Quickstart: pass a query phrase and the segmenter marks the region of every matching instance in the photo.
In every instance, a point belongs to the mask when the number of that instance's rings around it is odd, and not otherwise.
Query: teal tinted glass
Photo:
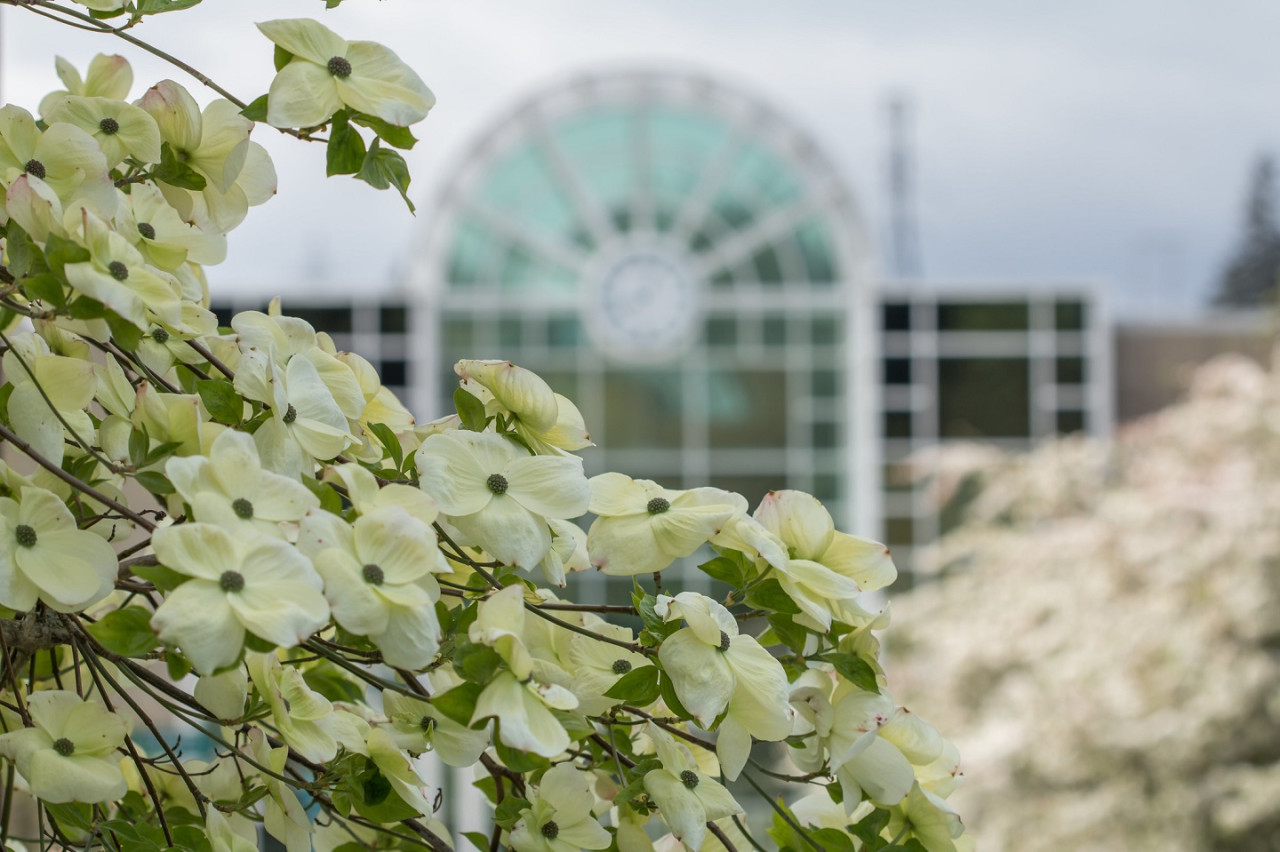
[[[497,162],[479,188],[478,195],[489,207],[536,235],[556,242],[589,245],[589,239],[580,227],[568,197],[550,168],[543,151],[534,144],[528,144],[511,152]]]
[[[635,150],[636,117],[623,107],[613,108],[599,108],[566,118],[557,124],[553,133],[568,162],[593,200],[619,230],[627,230],[630,223],[631,207],[637,191],[638,180]]]

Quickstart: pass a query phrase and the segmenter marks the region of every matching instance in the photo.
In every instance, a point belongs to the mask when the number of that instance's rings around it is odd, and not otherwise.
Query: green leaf
[[[710,576],[735,588],[740,588],[744,585],[747,578],[745,572],[737,560],[724,556],[720,556],[698,566],[702,571]]]
[[[364,692],[359,685],[341,674],[338,669],[327,666],[307,668],[303,673],[304,680],[312,689],[331,701],[343,701],[355,704],[360,703]]]
[[[801,610],[784,590],[776,579],[770,577],[757,584],[747,593],[746,603],[755,609],[792,614],[798,614]]]
[[[576,742],[588,737],[597,732],[595,726],[583,716],[573,712],[564,710],[552,709],[552,713],[572,740]]]
[[[472,394],[460,387],[454,391],[453,401],[462,423],[464,429],[471,431],[483,431],[487,422],[484,403]]]
[[[175,649],[167,648],[165,652],[165,658],[167,673],[170,679],[175,682],[179,681],[192,671],[193,667],[187,658]]]
[[[358,131],[350,126],[346,110],[342,110],[334,115],[326,150],[326,175],[355,174],[360,171],[367,154],[365,142]]]
[[[643,707],[655,702],[660,697],[659,680],[659,669],[651,664],[635,668],[625,674],[608,690],[604,693],[605,697],[616,698],[634,706]]]
[[[10,383],[4,383],[0,388],[0,418],[8,425],[10,421],[8,415],[8,406],[9,400],[14,390],[14,386]]]
[[[513,795],[506,798],[496,806],[494,814],[494,821],[503,827],[510,829],[518,820],[522,811],[531,809],[531,804],[526,800],[518,796]]]
[[[371,423],[369,429],[388,452],[397,470],[403,469],[403,449],[398,438],[392,430],[385,423]]]
[[[144,430],[136,429],[130,432],[128,444],[129,461],[136,467],[143,467],[151,444]]]
[[[448,718],[464,726],[470,725],[476,702],[484,687],[480,684],[472,682],[466,682],[430,699],[430,703]]]
[[[849,835],[837,829],[829,828],[822,828],[811,832],[814,840],[828,852],[855,852],[855,848]]]
[[[238,425],[243,417],[244,401],[231,382],[224,380],[211,379],[196,381],[196,391],[213,420],[228,425]]]
[[[163,142],[161,150],[161,163],[154,167],[151,174],[152,178],[175,187],[196,191],[200,191],[206,189],[206,179],[185,163],[181,161],[168,142]]]
[[[122,656],[139,658],[144,657],[160,644],[150,625],[151,612],[143,607],[130,606],[112,611],[95,623],[87,626],[87,630],[107,649]]]
[[[499,734],[495,732],[493,739],[493,744],[497,756],[502,763],[513,771],[523,773],[532,772],[550,767],[550,761],[546,758],[536,754],[509,747],[501,741]]]
[[[273,61],[276,71],[279,71],[292,61],[294,54],[277,44],[274,47]]]
[[[796,624],[792,615],[781,613],[768,613],[767,618],[771,630],[783,644],[793,651],[799,653],[803,650],[808,633],[804,628]]]
[[[404,150],[411,150],[417,142],[409,128],[393,125],[377,117],[360,113],[352,113],[351,121],[371,129],[375,132],[377,136],[391,146]]]
[[[248,104],[239,114],[253,121],[258,122],[265,121],[267,116],[268,95],[263,94]]]
[[[137,565],[130,569],[134,575],[150,582],[162,592],[169,592],[186,582],[191,578],[162,565]]]
[[[65,278],[64,267],[68,264],[88,262],[90,258],[90,253],[86,248],[71,240],[51,233],[46,239],[44,251],[49,271],[53,272],[61,278]]]
[[[158,495],[165,495],[175,493],[176,489],[165,475],[157,471],[141,471],[135,474],[136,481],[151,493]]]
[[[73,828],[90,833],[93,829],[91,805],[78,803],[52,804],[44,802],[45,812],[62,828]]]
[[[403,158],[398,152],[381,147],[380,140],[376,139],[369,148],[356,177],[361,180],[378,189],[386,189],[392,185],[398,190],[411,212],[416,210],[407,193],[410,181],[409,170]]]
[[[43,272],[20,280],[21,285],[23,290],[30,299],[38,299],[48,305],[59,308],[66,304],[68,295],[68,290],[61,277],[51,272]],[[77,302],[94,302],[85,296],[77,300]]]
[[[659,682],[660,694],[664,702],[671,711],[679,717],[687,719],[693,716],[683,705],[680,701],[675,691],[671,678],[664,675]]]
[[[876,808],[865,816],[857,823],[850,826],[849,831],[868,845],[884,842],[880,837],[883,831],[888,824],[890,817],[890,813],[887,809]]]
[[[390,782],[371,760],[366,759],[364,768],[354,779],[347,777],[345,788],[352,793],[352,803],[357,811],[366,818],[378,823],[389,823],[420,816],[416,810],[405,802],[393,789]]]
[[[46,271],[48,268],[43,254],[32,238],[15,221],[10,220],[6,230],[5,245],[9,271],[16,277],[20,278]]]
[[[81,296],[71,301],[67,308],[71,317],[75,319],[98,319],[107,317],[108,310],[103,304],[87,296]],[[56,277],[50,274],[49,277],[57,281]],[[61,283],[57,282],[60,289]]]
[[[479,684],[488,684],[493,678],[494,674],[502,664],[502,658],[494,649],[486,645],[467,642],[460,642],[453,658],[453,665],[456,672],[466,680]]]
[[[105,318],[114,341],[123,349],[127,351],[136,349],[141,340],[142,334],[141,330],[131,322],[121,317],[114,312],[108,312]]]
[[[137,15],[157,14],[189,8],[199,4],[202,0],[137,0]]]
[[[251,652],[262,653],[270,653],[275,651],[278,645],[251,632],[246,631],[244,641],[244,647]]]
[[[318,498],[322,509],[336,515],[341,515],[343,508],[342,498],[333,487],[312,477],[303,475],[302,480],[303,484]]]
[[[477,831],[463,832],[463,836],[474,846],[482,852],[488,852],[489,846],[489,840],[487,836],[481,832]],[[359,846],[351,852],[365,852],[366,847]],[[335,5],[341,0],[328,0],[328,3]],[[333,852],[342,852],[341,846]],[[331,4],[328,8],[333,8]]]
[[[841,676],[862,690],[874,693],[879,693],[879,685],[875,669],[865,660],[855,654],[843,653],[829,653],[820,658],[832,665]]]

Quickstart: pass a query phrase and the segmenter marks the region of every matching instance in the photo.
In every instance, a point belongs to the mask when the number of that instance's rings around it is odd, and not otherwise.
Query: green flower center
[[[229,570],[224,572],[221,576],[219,582],[220,587],[226,592],[230,593],[242,591],[245,585],[245,581],[243,575],[238,572]]]
[[[119,281],[125,281],[129,276],[129,268],[122,262],[117,260],[109,263],[107,267],[109,274],[115,279]]]
[[[102,132],[107,135],[114,135],[119,131],[120,127],[116,119],[109,117],[104,117],[99,123],[99,127]]]
[[[486,481],[487,487],[495,494],[500,495],[506,493],[509,487],[509,482],[502,474],[494,473],[489,476]]]
[[[36,532],[33,527],[24,524],[16,525],[15,532],[15,536],[18,544],[27,548],[33,547],[37,543],[38,537]]]
[[[612,665],[612,671],[616,674],[622,675],[626,674],[632,670],[632,665],[628,660],[622,659],[616,659]]]
[[[254,508],[252,503],[248,500],[244,498],[237,498],[232,503],[232,508],[237,517],[243,520],[248,520],[254,518]]]
[[[384,582],[384,573],[380,566],[373,564],[365,564],[362,569],[362,575],[364,580],[368,583],[375,586],[380,585]]]
[[[30,175],[41,179],[45,179],[47,173],[44,164],[33,158],[24,165],[24,171]]]
[[[151,331],[150,335],[155,342],[161,344],[167,343],[170,338],[169,332],[165,329],[161,327],[156,327]]]
[[[729,650],[731,642],[729,635],[724,631],[720,631],[720,643],[718,647],[718,650],[723,653]]]
[[[699,782],[698,774],[691,770],[683,770],[679,778],[686,788],[691,790],[697,787]]]
[[[540,830],[542,835],[548,839],[555,839],[559,833],[559,825],[554,821],[548,821],[547,823],[543,824]]]
[[[433,728],[435,723],[434,720],[431,716],[424,715],[421,719],[419,723],[422,730],[427,733],[430,733]]]
[[[334,76],[343,79],[347,78],[352,72],[352,67],[350,63],[346,58],[335,56],[330,59],[327,64],[328,71]]]
[[[663,513],[669,510],[670,504],[667,499],[660,497],[655,497],[648,501],[647,510],[650,514],[658,514]]]
[[[142,236],[147,239],[155,239],[156,233],[155,228],[149,223],[144,222],[137,225],[137,229]]]
[[[283,422],[286,424],[291,424],[296,420],[297,416],[296,408],[291,404],[289,404],[285,413],[283,416]]]
[[[73,742],[67,738],[63,737],[58,739],[53,743],[53,747],[56,752],[63,756],[69,756],[73,754],[75,750],[75,746]]]

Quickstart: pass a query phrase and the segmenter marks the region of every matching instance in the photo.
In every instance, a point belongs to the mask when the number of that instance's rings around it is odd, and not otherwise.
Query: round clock
[[[682,266],[662,250],[650,248],[631,248],[604,265],[588,298],[586,324],[593,341],[608,352],[623,358],[658,360],[675,357],[690,343],[698,327],[699,309],[696,283]]]

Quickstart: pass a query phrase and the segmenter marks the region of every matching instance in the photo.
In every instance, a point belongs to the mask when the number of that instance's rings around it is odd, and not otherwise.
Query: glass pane
[[[912,416],[910,412],[884,412],[884,436],[890,438],[909,438],[912,434]]]
[[[839,433],[838,424],[822,422],[812,424],[812,439],[814,447],[820,449],[833,449],[837,447],[839,442]]]
[[[582,339],[580,319],[574,317],[556,317],[548,320],[548,342],[553,347],[570,347],[578,345]]]
[[[826,369],[815,369],[812,373],[812,396],[823,398],[832,398],[837,396],[839,392],[839,378],[836,370]]]
[[[605,427],[601,445],[611,448],[659,447],[676,447],[683,441],[681,409],[683,375],[677,371],[632,371],[610,370],[605,373]]]
[[[565,193],[551,172],[542,150],[532,145],[517,149],[496,163],[478,190],[478,197],[490,207],[532,232],[558,242],[590,244]]]
[[[807,271],[808,280],[815,283],[830,283],[837,280],[838,274],[837,266],[826,227],[817,220],[811,220],[796,230],[795,235],[799,243]]]
[[[784,346],[787,342],[787,321],[784,317],[769,316],[764,318],[762,331],[764,344],[774,346]]]
[[[1024,303],[946,303],[937,305],[937,328],[941,331],[997,330],[1025,330],[1028,326],[1028,306]]]
[[[909,385],[912,380],[912,361],[908,358],[884,358],[883,363],[883,380],[885,384],[896,385]]]
[[[833,317],[818,317],[811,320],[810,333],[810,342],[816,345],[838,344],[840,340],[840,329],[837,320]]]
[[[787,433],[786,400],[786,374],[779,370],[721,370],[710,376],[708,391],[707,412],[711,445],[718,447],[780,447],[786,444]]]
[[[733,346],[737,341],[737,327],[736,320],[731,317],[709,317],[706,321],[706,340],[709,345],[716,346]]]
[[[633,153],[634,149],[635,118],[625,107],[594,109],[565,118],[554,128],[554,134],[570,165],[577,173],[587,191],[621,230],[629,229],[631,204],[635,193],[636,175]]]
[[[451,354],[463,353],[468,350],[475,345],[475,336],[472,322],[468,319],[445,319],[442,324],[444,343],[446,354]],[[465,357],[464,353],[457,356]]]
[[[509,351],[509,349],[520,347],[524,340],[523,329],[521,320],[515,317],[503,316],[498,321],[498,342],[501,351]]]
[[[352,329],[352,318],[351,309],[347,307],[315,307],[298,304],[285,306],[289,314],[310,323],[316,330],[332,334],[349,333]]]
[[[886,331],[906,331],[911,329],[911,305],[904,303],[885,303],[882,308],[882,328]]]
[[[1085,318],[1086,306],[1080,301],[1060,301],[1055,304],[1055,329],[1060,330],[1082,330],[1085,326]]]
[[[1024,437],[1030,434],[1029,363],[1024,359],[973,358],[969,359],[940,359],[939,364],[939,434],[946,438]]]
[[[407,317],[408,311],[405,306],[397,305],[386,305],[380,308],[379,329],[381,333],[388,334],[407,333]]]
[[[1065,410],[1057,412],[1057,432],[1060,434],[1069,434],[1077,432],[1083,432],[1086,428],[1086,416],[1085,412],[1077,410]]]
[[[1085,360],[1080,357],[1057,357],[1056,362],[1056,380],[1058,384],[1084,384],[1086,372]]]
[[[493,273],[493,260],[500,255],[501,250],[498,242],[488,230],[474,221],[463,220],[457,228],[450,251],[447,272],[450,286],[465,287],[478,284],[489,283]]]

